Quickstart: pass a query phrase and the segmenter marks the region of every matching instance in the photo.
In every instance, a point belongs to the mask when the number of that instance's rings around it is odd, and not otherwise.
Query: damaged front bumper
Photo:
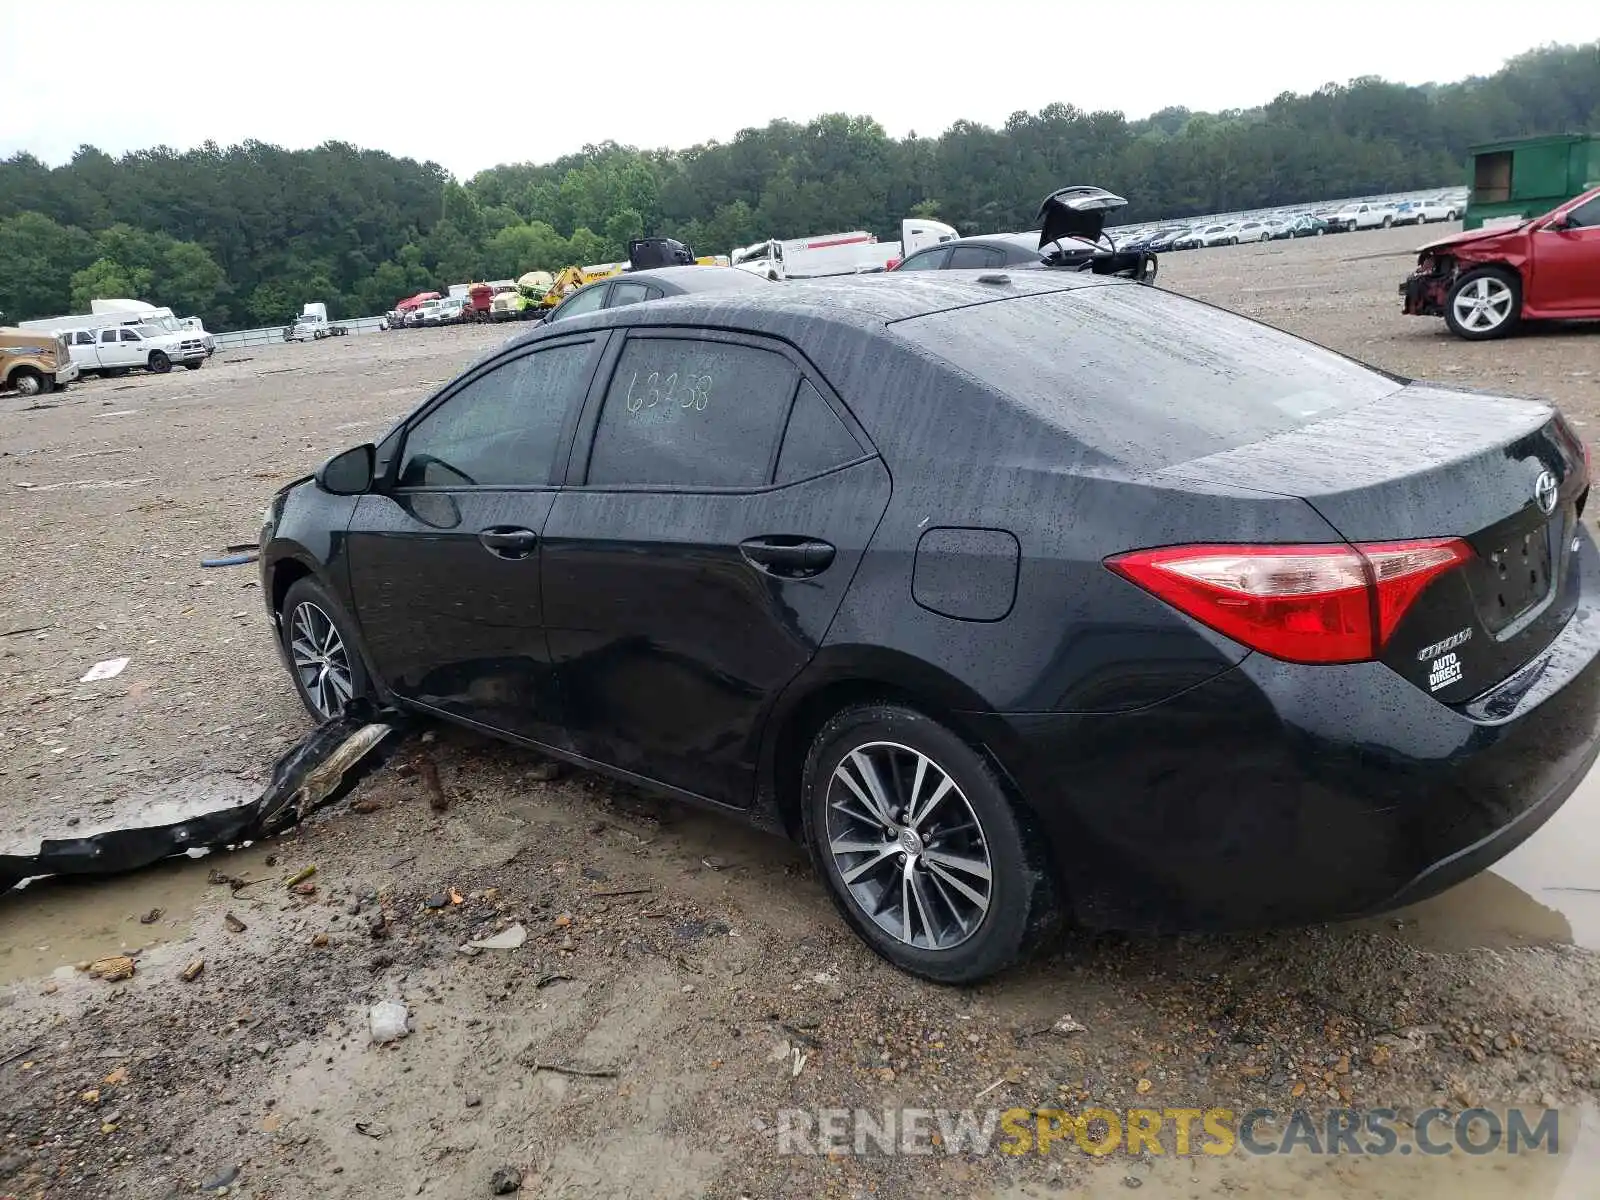
[[[411,730],[411,718],[392,708],[377,709],[366,701],[348,704],[344,715],[320,724],[275,762],[270,780],[257,800],[189,813],[174,821],[117,828],[89,836],[41,839],[35,852],[0,853],[0,894],[34,877],[110,875],[138,869],[177,855],[236,846],[276,834],[303,819],[313,809],[340,799],[383,761]]]
[[[1430,259],[1419,264],[1415,271],[1400,283],[1399,292],[1402,298],[1402,310],[1405,315],[1444,316],[1449,291],[1455,276],[1454,264]]]

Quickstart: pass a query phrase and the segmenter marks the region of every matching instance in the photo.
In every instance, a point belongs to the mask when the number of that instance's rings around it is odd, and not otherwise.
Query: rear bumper
[[[1222,930],[1292,925],[1378,912],[1434,894],[1490,866],[1536,830],[1572,793],[1600,750],[1600,574],[1592,544],[1586,551],[1584,602],[1558,638],[1521,672],[1468,706],[1444,706],[1379,663],[1307,668],[1253,655],[1231,670],[1164,703],[1119,715],[971,715],[969,719],[1013,778],[1047,836],[1078,921],[1093,927],[1156,930]]]

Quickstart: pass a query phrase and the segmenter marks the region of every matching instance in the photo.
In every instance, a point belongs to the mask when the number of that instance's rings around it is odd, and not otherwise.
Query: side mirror
[[[327,460],[314,474],[314,481],[317,487],[331,495],[360,495],[372,490],[375,474],[375,446],[369,443],[346,450]]]
[[[1571,213],[1564,213],[1547,223],[1546,228],[1559,231],[1567,230],[1573,227],[1574,223]]]

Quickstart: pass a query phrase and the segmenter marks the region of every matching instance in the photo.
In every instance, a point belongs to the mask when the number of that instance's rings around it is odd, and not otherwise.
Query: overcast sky
[[[1600,40],[1600,1],[1425,0],[1420,3],[1278,0],[1149,0],[1093,5],[1050,0],[712,2],[416,0],[300,2],[75,0],[70,6],[0,0],[0,44],[8,48],[0,95],[0,157],[24,149],[59,165],[83,142],[113,153],[164,144],[179,148],[256,139],[298,149],[334,139],[439,163],[462,178],[499,162],[544,161],[604,139],[644,147],[683,147],[781,117],[800,120],[831,111],[871,114],[894,136],[938,133],[960,117],[998,125],[1012,112],[1058,101],[1140,117],[1171,104],[1206,110],[1257,105],[1279,93],[1370,74],[1415,84],[1494,72],[1506,58],[1540,44]]]

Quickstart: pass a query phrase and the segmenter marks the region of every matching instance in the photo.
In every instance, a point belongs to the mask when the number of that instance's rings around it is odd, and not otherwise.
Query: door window
[[[100,340],[102,344],[114,344],[117,340],[117,330],[113,329],[101,331]]]
[[[1003,252],[990,247],[972,246],[956,246],[951,249],[947,269],[965,269],[997,267],[1003,265],[1004,258]]]
[[[800,374],[782,355],[761,348],[711,340],[668,338],[633,338],[626,344],[604,399],[590,456],[588,482],[591,486],[650,485],[694,487],[749,487],[766,485],[771,479],[773,460]]]
[[[658,298],[662,295],[660,289],[640,283],[627,282],[613,284],[607,307],[613,308]]]
[[[949,249],[937,249],[916,254],[904,260],[896,269],[901,271],[941,269],[950,253]]]
[[[120,340],[123,342],[132,342],[136,343],[142,340],[139,334],[130,329],[124,329],[120,331]]]
[[[94,345],[94,337],[93,333],[85,331],[80,331],[74,334],[74,339],[73,344],[78,345]]]
[[[608,285],[603,282],[585,288],[575,293],[561,304],[550,316],[549,321],[557,321],[597,311],[602,307]]]
[[[1568,215],[1568,221],[1569,227],[1576,228],[1600,227],[1600,196],[1596,196],[1585,203],[1570,211]]]
[[[788,424],[778,462],[775,483],[784,484],[812,477],[860,458],[862,450],[856,439],[810,381],[802,379]]]
[[[469,382],[421,419],[407,434],[398,482],[401,487],[536,486],[550,484],[555,451],[569,409],[583,383],[593,344],[585,342],[546,349],[506,362]]]

